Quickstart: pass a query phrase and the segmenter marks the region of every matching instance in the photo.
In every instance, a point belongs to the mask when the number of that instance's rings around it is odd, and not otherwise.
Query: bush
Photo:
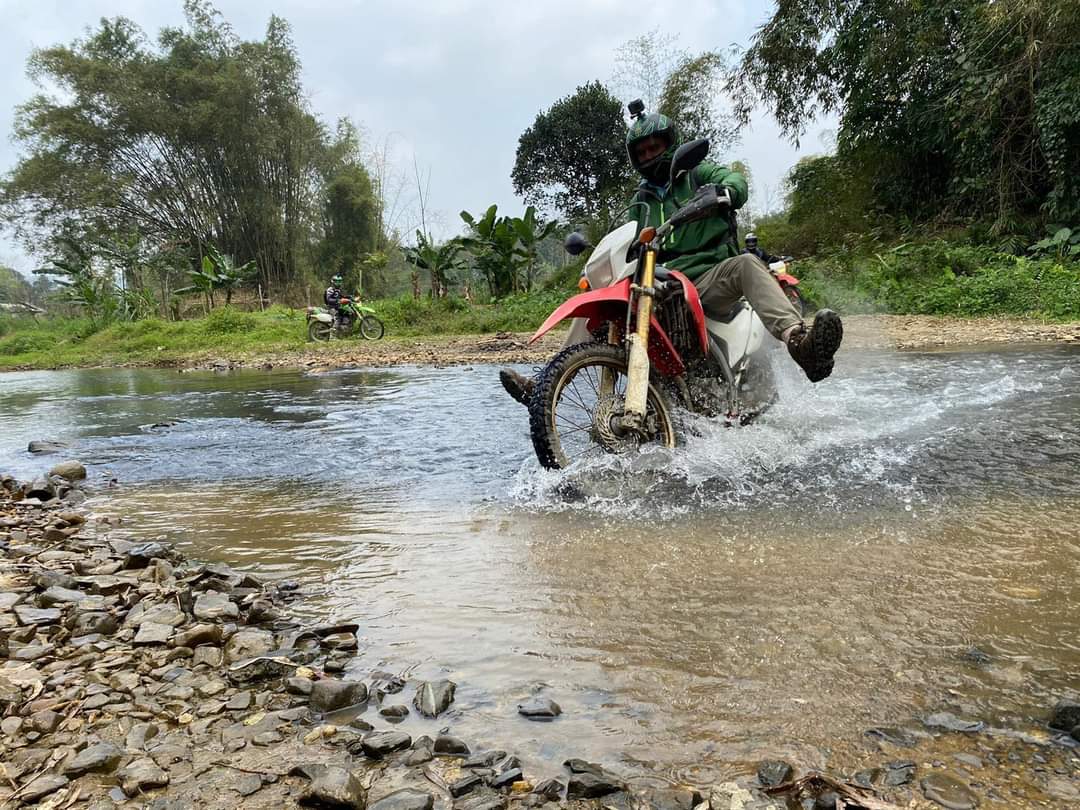
[[[258,326],[258,317],[253,313],[244,312],[230,307],[223,307],[212,310],[201,322],[201,328],[207,335],[227,335],[252,331]]]

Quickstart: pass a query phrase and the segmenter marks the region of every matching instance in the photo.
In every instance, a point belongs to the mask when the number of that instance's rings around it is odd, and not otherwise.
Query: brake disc
[[[625,453],[637,448],[640,443],[640,437],[634,433],[620,430],[616,428],[625,412],[623,397],[609,396],[600,398],[594,411],[591,435],[592,439],[607,451],[613,453]]]

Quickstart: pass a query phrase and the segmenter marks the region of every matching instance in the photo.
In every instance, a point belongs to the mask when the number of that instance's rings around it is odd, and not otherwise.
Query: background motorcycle
[[[782,290],[791,302],[800,316],[806,316],[808,309],[808,304],[798,288],[799,279],[788,272],[794,260],[791,256],[781,256],[778,260],[768,265],[770,271],[779,284]]]
[[[310,340],[327,341],[334,337],[343,338],[355,332],[358,328],[361,335],[366,339],[377,340],[382,338],[385,330],[383,322],[374,315],[374,310],[350,298],[342,298],[340,302],[340,316],[336,321],[333,313],[323,308],[309,306],[306,311],[308,334]]]
[[[734,422],[746,423],[773,401],[768,366],[760,354],[765,330],[761,320],[744,299],[717,320],[705,317],[696,287],[685,275],[656,265],[663,238],[683,224],[728,212],[731,201],[714,186],[706,185],[660,228],[645,227],[640,233],[633,220],[612,231],[595,247],[582,276],[590,291],[573,297],[557,308],[531,338],[534,342],[566,318],[579,318],[571,333],[584,339],[562,350],[540,372],[529,407],[532,442],[541,465],[560,469],[584,457],[605,452],[625,452],[651,442],[672,448],[678,440],[672,402],[689,411],[723,416]],[[681,145],[673,158],[671,180],[702,162],[710,147],[705,139]],[[576,255],[590,246],[579,233],[566,239],[566,249]]]

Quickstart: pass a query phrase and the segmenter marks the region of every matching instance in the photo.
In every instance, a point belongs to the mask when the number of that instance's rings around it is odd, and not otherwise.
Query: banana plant
[[[462,266],[461,254],[463,247],[459,240],[451,239],[441,245],[437,245],[430,234],[425,234],[420,230],[416,230],[416,247],[403,247],[402,252],[406,261],[419,269],[427,270],[431,277],[431,292],[433,298],[445,297],[448,291],[452,272]]]
[[[477,219],[467,212],[462,210],[460,216],[470,228],[471,234],[461,239],[462,245],[472,254],[476,268],[486,280],[493,298],[498,298],[513,292],[517,287],[517,273],[519,262],[516,252],[518,236],[510,217],[497,217],[497,205],[491,205],[481,218]]]
[[[543,225],[538,221],[535,208],[529,205],[522,218],[512,218],[511,223],[518,239],[514,252],[526,292],[531,291],[539,261],[539,245],[554,232],[558,225],[554,220]]]

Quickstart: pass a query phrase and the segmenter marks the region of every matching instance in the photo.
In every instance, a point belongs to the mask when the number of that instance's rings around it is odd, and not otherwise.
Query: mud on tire
[[[627,358],[625,347],[605,343],[587,342],[564,349],[541,371],[529,404],[531,437],[538,460],[547,469],[561,469],[572,460],[565,452],[557,421],[559,417],[559,404],[567,385],[572,384],[576,375],[589,367],[613,369],[625,381]],[[666,397],[657,385],[650,381],[647,404],[647,408],[657,425],[656,434],[650,439],[672,448],[676,439],[671,407]],[[602,446],[593,442],[592,446],[600,450]]]

